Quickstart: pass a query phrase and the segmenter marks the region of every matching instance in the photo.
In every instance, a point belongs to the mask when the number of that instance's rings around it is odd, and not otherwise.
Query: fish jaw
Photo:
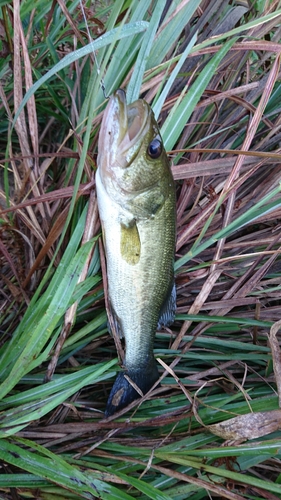
[[[110,98],[104,113],[98,140],[98,159],[97,161],[104,176],[109,170],[109,166],[116,164],[116,155],[119,145],[127,130],[127,125],[128,121],[127,116],[127,109],[126,100],[124,101],[123,92],[119,91]]]
[[[125,92],[119,88],[110,98],[104,114],[99,135],[97,163],[100,169],[102,179],[106,176],[111,177],[112,182],[116,185],[117,190],[122,190],[122,185],[118,181],[125,169],[133,160],[140,148],[142,141],[142,137],[146,134],[150,124],[149,115],[151,110],[143,100],[138,100],[127,106]]]

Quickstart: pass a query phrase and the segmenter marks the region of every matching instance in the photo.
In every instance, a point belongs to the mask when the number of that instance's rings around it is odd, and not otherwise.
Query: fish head
[[[152,109],[145,100],[139,99],[128,105],[126,101],[125,91],[118,89],[110,98],[103,117],[99,136],[98,151],[98,164],[101,180],[109,196],[126,210],[130,210],[136,217],[149,217],[156,212],[169,194],[169,187],[171,187],[172,179],[169,163]]]

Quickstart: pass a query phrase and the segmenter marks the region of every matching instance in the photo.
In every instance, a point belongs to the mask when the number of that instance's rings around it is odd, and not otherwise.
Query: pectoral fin
[[[139,262],[140,258],[141,249],[141,245],[139,233],[136,221],[132,221],[129,226],[127,226],[121,223],[121,235],[120,246],[121,256],[127,263],[131,265],[135,265]]]

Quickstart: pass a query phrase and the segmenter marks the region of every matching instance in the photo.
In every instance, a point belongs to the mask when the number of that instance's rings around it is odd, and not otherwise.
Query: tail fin
[[[107,403],[105,414],[106,417],[113,415],[115,412],[124,408],[132,402],[140,397],[140,395],[125,377],[126,374],[141,390],[143,394],[147,393],[159,378],[158,368],[154,359],[150,366],[135,370],[131,369],[121,372],[119,372],[110,393]]]

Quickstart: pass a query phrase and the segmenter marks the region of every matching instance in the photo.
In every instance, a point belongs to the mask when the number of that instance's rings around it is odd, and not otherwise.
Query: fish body
[[[125,92],[119,89],[110,99],[104,114],[99,137],[98,169],[96,176],[97,197],[106,257],[109,301],[116,328],[120,336],[125,338],[125,349],[124,370],[118,374],[108,400],[106,414],[108,416],[121,409],[137,398],[139,394],[130,383],[129,379],[145,394],[159,378],[157,367],[153,353],[154,338],[158,324],[169,324],[173,321],[175,309],[174,266],[175,230],[175,187],[169,163],[152,110],[146,102],[140,99],[127,106]]]

